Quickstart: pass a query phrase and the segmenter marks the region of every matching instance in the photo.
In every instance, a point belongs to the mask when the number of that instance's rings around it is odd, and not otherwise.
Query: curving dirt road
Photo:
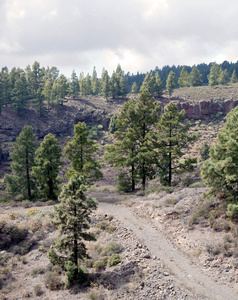
[[[234,290],[213,280],[192,264],[187,257],[186,257],[168,241],[162,232],[152,226],[149,221],[139,217],[134,214],[132,209],[122,204],[118,205],[113,204],[115,201],[102,194],[96,196],[99,201],[99,206],[98,208],[99,212],[112,215],[122,223],[125,228],[131,229],[144,246],[146,246],[150,252],[152,256],[155,256],[161,259],[174,275],[179,284],[190,290],[195,294],[201,297],[201,299],[224,300],[238,300],[238,295]]]

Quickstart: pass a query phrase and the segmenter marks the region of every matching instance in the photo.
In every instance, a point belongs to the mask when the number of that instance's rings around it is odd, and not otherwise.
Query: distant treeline
[[[29,100],[41,116],[51,107],[57,108],[63,105],[66,95],[76,99],[80,95],[100,95],[107,99],[109,97],[114,99],[129,93],[137,93],[147,89],[154,97],[161,97],[165,88],[170,96],[174,88],[179,87],[189,86],[225,84],[230,81],[237,82],[238,63],[230,63],[225,61],[219,65],[215,63],[194,65],[193,67],[189,66],[164,66],[161,70],[157,67],[146,74],[142,73],[138,73],[135,75],[128,73],[126,75],[119,64],[110,77],[107,70],[103,69],[100,78],[97,74],[95,66],[91,75],[88,73],[86,76],[82,71],[78,76],[73,69],[70,79],[65,77],[55,66],[46,68],[40,66],[39,62],[35,62],[32,66],[28,65],[24,70],[19,68],[13,67],[10,72],[7,67],[3,67],[0,72],[0,115],[3,108],[9,105],[16,109],[17,113],[21,115]]]
[[[180,65],[177,66],[173,65],[172,67],[167,65],[160,69],[157,66],[154,70],[150,70],[155,73],[159,71],[159,75],[163,84],[163,87],[166,88],[166,81],[171,70],[175,73],[176,82],[178,82],[179,76],[184,66],[189,74],[192,70],[192,66]],[[130,91],[132,86],[135,81],[140,89],[140,85],[141,86],[146,74],[137,72],[137,75],[128,73],[126,75],[127,83],[127,87],[128,91]],[[208,77],[211,68],[214,63],[215,62],[212,62],[208,64],[204,63],[196,65],[196,67],[200,73],[202,77],[202,85],[207,85],[209,84]],[[235,69],[236,74],[238,74],[238,61],[235,63],[229,63],[228,61],[224,61],[223,63],[219,65],[222,69],[223,70],[227,70],[229,78],[230,77],[231,78],[233,72]],[[176,86],[179,87],[179,85]]]

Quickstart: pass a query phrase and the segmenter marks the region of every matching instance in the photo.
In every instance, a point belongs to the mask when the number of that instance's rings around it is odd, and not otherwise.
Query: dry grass
[[[204,100],[222,101],[230,99],[237,99],[238,97],[238,83],[231,83],[228,85],[220,85],[212,87],[210,86],[206,86],[190,87],[175,89],[173,94],[173,98],[180,98],[178,99],[194,102],[192,103],[197,102]]]

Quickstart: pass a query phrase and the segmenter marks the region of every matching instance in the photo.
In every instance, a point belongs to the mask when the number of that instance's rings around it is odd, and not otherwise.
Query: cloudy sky
[[[238,0],[232,0],[94,0],[0,0],[0,67],[7,66],[10,70],[13,66],[24,68],[35,61],[39,61],[41,66],[57,66],[61,72],[69,76],[74,68],[77,74],[82,72],[91,74],[94,65],[100,77],[103,66],[111,73],[120,62],[123,71],[132,73],[149,71],[157,66],[161,68],[165,65],[190,65],[215,61],[220,63],[226,60],[234,62],[238,61]]]

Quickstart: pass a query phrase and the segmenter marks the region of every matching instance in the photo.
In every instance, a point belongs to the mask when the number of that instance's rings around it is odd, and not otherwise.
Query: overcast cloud
[[[56,66],[68,77],[74,68],[77,74],[83,71],[91,74],[94,65],[100,77],[103,66],[111,73],[120,62],[123,71],[132,73],[149,71],[157,66],[161,68],[165,65],[190,65],[215,61],[220,63],[226,60],[236,62],[238,58],[238,0],[232,0],[115,0],[0,0],[0,67],[8,66],[10,70],[13,66],[25,68],[28,64],[32,65],[35,60],[39,61],[41,66]]]

